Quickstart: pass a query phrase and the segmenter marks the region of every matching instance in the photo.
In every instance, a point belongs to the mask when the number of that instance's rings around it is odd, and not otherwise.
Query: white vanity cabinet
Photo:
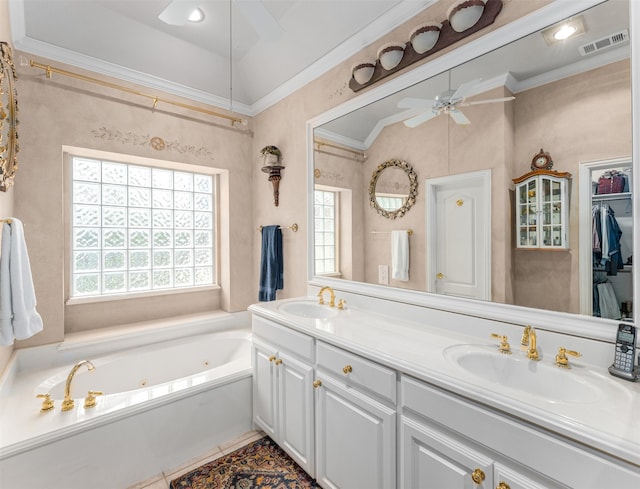
[[[254,374],[253,393],[253,409],[254,423],[263,430],[275,441],[309,474],[313,474],[315,469],[314,432],[313,351],[314,339],[264,319],[253,317],[253,350],[252,357]]]
[[[389,489],[396,487],[396,372],[351,353],[319,341],[317,345],[316,404],[317,463],[316,480],[326,489],[380,488]]]
[[[402,396],[401,403],[400,467],[401,487],[426,489],[455,488],[511,489],[608,488],[622,489],[640,487],[640,473],[612,458],[516,419],[407,376],[403,376],[401,383]],[[480,475],[480,470],[485,477],[473,480]]]

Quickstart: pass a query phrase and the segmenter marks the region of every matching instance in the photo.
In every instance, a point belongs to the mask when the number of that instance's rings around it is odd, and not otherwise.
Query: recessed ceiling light
[[[542,31],[543,36],[548,45],[551,45],[558,42],[563,41],[571,37],[575,37],[586,32],[583,16],[578,16],[566,20]]]
[[[199,8],[195,8],[190,14],[188,18],[189,22],[197,23],[203,21],[205,16],[203,11]]]

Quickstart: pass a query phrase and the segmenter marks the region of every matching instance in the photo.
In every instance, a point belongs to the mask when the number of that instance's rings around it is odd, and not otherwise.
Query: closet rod
[[[43,64],[30,60],[30,67],[44,70],[47,79],[52,79],[52,73],[59,74],[118,90],[153,100],[153,109],[157,107],[158,102],[162,102],[186,109],[195,111],[221,118],[226,119],[231,121],[231,125],[235,127],[236,124],[246,126],[248,121],[237,117],[222,113],[194,106],[148,94],[113,83],[104,81],[94,78],[69,71]]]
[[[629,194],[625,195],[607,194],[600,194],[598,195],[594,195],[592,196],[592,200],[599,201],[622,200],[631,200],[633,195]]]
[[[336,149],[351,153],[352,154],[365,160],[367,156],[366,153],[357,151],[346,147],[329,143],[314,140],[314,142],[317,146],[317,150],[320,151],[322,146],[325,146]]]

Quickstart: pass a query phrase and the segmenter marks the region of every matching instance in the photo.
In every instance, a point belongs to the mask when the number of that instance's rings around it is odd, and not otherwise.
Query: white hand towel
[[[392,273],[392,278],[396,280],[405,281],[409,281],[409,248],[408,231],[404,230],[399,231],[392,231],[391,236]]]
[[[0,294],[5,297],[0,297],[1,317],[0,329],[3,331],[0,335],[1,344],[6,345],[12,344],[14,339],[23,340],[31,337],[43,329],[43,322],[36,310],[36,299],[27,249],[24,234],[23,226],[20,220],[11,217],[12,224],[3,226],[2,248],[0,258]],[[5,307],[7,303],[6,294],[10,297],[11,330],[7,330]],[[10,242],[8,253],[4,246],[6,242],[5,236],[9,232]],[[8,261],[8,266],[3,262]]]
[[[9,267],[11,251],[11,229],[10,224],[5,222],[2,229],[2,235],[0,253],[0,345],[4,346],[13,344],[14,339],[12,320],[11,296]]]

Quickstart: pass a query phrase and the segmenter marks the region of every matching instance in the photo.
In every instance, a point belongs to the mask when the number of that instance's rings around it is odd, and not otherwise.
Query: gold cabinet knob
[[[436,279],[443,279],[444,277],[443,273],[438,273],[436,277],[438,278]]]
[[[353,369],[351,365],[345,365],[342,370],[345,375],[350,373],[354,370]]]
[[[472,473],[471,476],[472,480],[476,485],[480,485],[485,479],[485,474],[480,468],[476,468]]]
[[[496,489],[510,489],[510,486],[504,481],[500,481],[500,482],[496,487]]]
[[[274,362],[272,361],[276,360],[276,357],[277,356],[273,355],[269,357],[269,362]]]
[[[104,394],[100,391],[95,391],[89,390],[84,402],[84,408],[90,408],[95,406],[96,404],[96,397],[94,396],[99,396]]]
[[[319,380],[315,380],[312,385],[316,389],[322,386],[322,382]]]
[[[282,359],[279,358],[275,360],[275,365],[281,365],[283,363]]]
[[[50,394],[39,394],[35,397],[40,398],[44,399],[43,400],[40,412],[47,412],[53,409],[54,409],[54,401],[50,399]]]

